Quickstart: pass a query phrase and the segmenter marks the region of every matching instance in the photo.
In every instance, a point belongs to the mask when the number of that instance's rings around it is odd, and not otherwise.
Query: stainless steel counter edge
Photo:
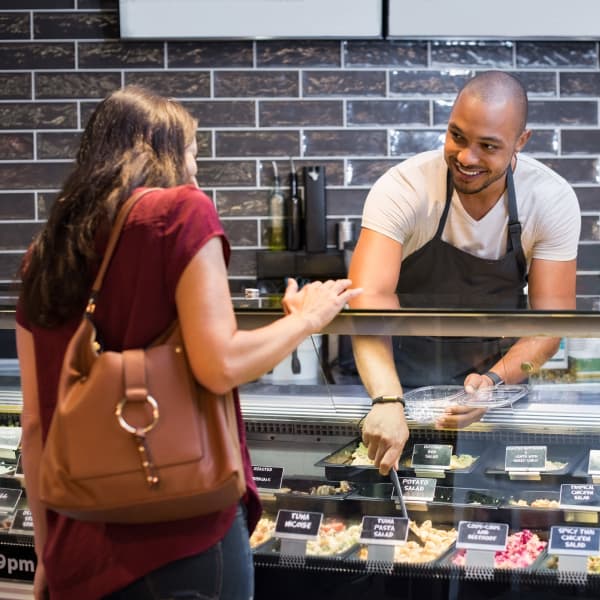
[[[341,313],[324,329],[322,333],[354,335],[463,336],[485,336],[513,337],[528,336],[557,337],[600,337],[600,314],[552,313],[539,312],[523,313],[516,312],[498,313],[438,311],[414,312],[403,311],[393,312],[364,311],[356,312],[347,310]],[[250,329],[267,325],[283,315],[279,310],[247,310],[237,307],[236,315],[240,328]]]
[[[550,312],[512,312],[500,313],[440,311],[358,311],[344,310],[324,329],[322,333],[352,335],[376,335],[491,336],[509,337],[522,336],[566,337],[600,337],[600,313]],[[278,309],[236,307],[235,311],[239,326],[243,329],[250,329],[267,325],[282,316],[282,311]],[[0,310],[0,329],[15,329],[15,312],[11,309]]]

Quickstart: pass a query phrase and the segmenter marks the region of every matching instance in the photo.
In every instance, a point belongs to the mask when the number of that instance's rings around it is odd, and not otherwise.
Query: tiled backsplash
[[[231,288],[236,292],[256,278],[256,250],[266,247],[269,190],[273,180],[272,160],[286,182],[291,156],[298,171],[307,164],[326,165],[329,245],[335,246],[335,224],[341,220],[359,221],[364,199],[369,187],[388,167],[414,153],[440,146],[454,95],[474,72],[493,68],[512,71],[524,80],[530,96],[530,126],[535,132],[526,150],[567,178],[576,188],[583,212],[578,281],[579,295],[600,295],[600,74],[598,42],[592,41],[293,40],[257,41],[177,41],[125,42],[119,40],[117,0],[1,0],[0,11],[0,282],[12,282],[26,246],[47,216],[47,210],[71,164],[81,130],[98,100],[123,84],[137,83],[181,100],[199,120],[199,182],[213,198],[234,249],[230,269]]]

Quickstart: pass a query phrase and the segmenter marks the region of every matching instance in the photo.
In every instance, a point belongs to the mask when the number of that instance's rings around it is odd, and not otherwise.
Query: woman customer
[[[35,525],[35,545],[38,562],[34,585],[35,598],[86,600],[91,599],[201,598],[250,599],[253,593],[253,571],[248,539],[261,511],[253,481],[236,392],[235,399],[248,488],[239,505],[208,516],[151,525],[101,524],[74,520],[44,509],[37,496],[38,462],[56,403],[57,384],[65,349],[81,318],[114,219],[121,205],[139,188],[159,187],[142,196],[129,215],[98,298],[94,320],[106,350],[147,346],[178,316],[192,370],[201,384],[215,393],[222,393],[266,373],[293,350],[305,337],[322,329],[359,290],[349,290],[350,280],[316,282],[299,289],[294,279],[289,282],[283,301],[286,315],[266,327],[249,331],[238,330],[229,292],[226,268],[230,249],[211,200],[196,187],[196,122],[181,105],[134,86],[110,94],[95,110],[83,134],[74,169],[55,202],[46,225],[33,242],[22,267],[22,292],[17,309],[17,340],[23,391],[23,461],[29,502]]]

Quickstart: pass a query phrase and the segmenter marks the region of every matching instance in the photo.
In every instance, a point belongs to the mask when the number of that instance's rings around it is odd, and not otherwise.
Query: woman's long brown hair
[[[22,286],[22,304],[28,321],[42,327],[54,327],[83,312],[99,259],[97,249],[99,236],[107,234],[119,207],[140,186],[169,187],[185,183],[189,179],[185,164],[185,148],[193,141],[197,123],[181,105],[136,86],[130,86],[113,93],[100,103],[92,115],[83,133],[74,168],[53,205],[47,223],[34,240],[21,268]]]

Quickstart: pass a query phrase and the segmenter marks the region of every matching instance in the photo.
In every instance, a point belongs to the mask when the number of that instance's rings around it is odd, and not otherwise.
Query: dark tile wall
[[[225,41],[121,41],[118,36],[118,0],[2,0],[0,8],[0,284],[10,283],[32,235],[39,229],[61,183],[71,165],[81,131],[96,103],[107,93],[125,84],[140,84],[180,99],[199,120],[199,182],[214,200],[234,249],[229,276],[234,292],[251,282],[256,274],[256,250],[266,247],[269,187],[273,179],[273,161],[286,182],[292,156],[296,169],[312,164],[325,164],[328,184],[328,243],[333,248],[336,221],[348,219],[358,222],[368,187],[390,166],[411,154],[440,146],[453,98],[462,84],[477,71],[493,68],[510,70],[524,80],[531,99],[530,125],[535,132],[527,150],[566,177],[576,188],[583,212],[578,293],[600,295],[600,68],[597,41],[515,41],[365,40]]]

